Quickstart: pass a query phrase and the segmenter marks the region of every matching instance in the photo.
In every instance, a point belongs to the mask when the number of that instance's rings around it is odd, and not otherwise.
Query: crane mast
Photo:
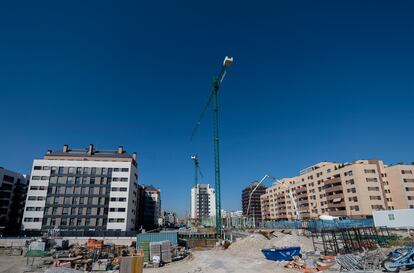
[[[221,191],[220,168],[220,163],[219,140],[219,118],[218,114],[219,110],[218,99],[218,93],[220,86],[226,75],[227,68],[231,66],[233,62],[233,57],[226,56],[223,62],[219,75],[213,79],[213,83],[211,92],[207,103],[195,127],[194,126],[192,137],[196,134],[195,133],[200,125],[201,121],[212,100],[213,102],[213,108],[214,130],[214,136],[213,140],[214,144],[214,158],[215,190],[216,212],[216,235],[221,236],[222,227],[221,220]]]

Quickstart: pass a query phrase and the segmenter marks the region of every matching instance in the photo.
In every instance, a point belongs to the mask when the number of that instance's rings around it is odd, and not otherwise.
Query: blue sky
[[[214,183],[213,169],[212,112],[207,114],[196,138],[190,143],[192,129],[208,97],[212,78],[218,71],[224,55],[233,55],[235,60],[220,90],[220,123],[223,208],[239,210],[241,190],[251,181],[270,173],[279,178],[296,175],[301,169],[323,160],[343,162],[367,158],[379,158],[389,163],[414,161],[413,127],[414,107],[414,4],[410,1],[225,1],[56,1],[3,1],[0,5],[0,91],[1,101],[0,166],[25,173],[29,172],[33,159],[42,157],[47,149],[60,149],[64,143],[77,148],[93,143],[99,149],[114,149],[119,145],[138,153],[140,173],[139,182],[160,187],[162,191],[163,207],[183,214],[189,208],[189,193],[193,180],[192,153],[198,153],[205,183]]]

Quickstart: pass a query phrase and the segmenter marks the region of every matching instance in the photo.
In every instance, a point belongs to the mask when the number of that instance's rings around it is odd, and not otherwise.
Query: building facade
[[[390,204],[390,209],[414,209],[414,165],[395,164],[386,168],[386,176],[384,179],[387,187],[386,192],[387,196],[387,200]]]
[[[135,230],[136,222],[136,210],[138,179],[138,172],[135,152],[131,156],[121,146],[116,150],[96,150],[92,144],[86,149],[72,150],[66,145],[59,151],[48,151],[42,160],[34,160],[23,220],[23,230],[45,231],[54,229],[76,231],[103,231],[107,230],[118,231],[130,231]]]
[[[156,229],[159,225],[159,220],[161,217],[161,194],[160,189],[155,187],[151,185],[142,185],[139,190],[140,192],[139,197],[140,195],[140,205],[141,209],[139,211],[139,229],[143,229],[148,230]]]
[[[0,233],[10,235],[16,235],[20,231],[24,209],[26,199],[27,189],[27,181],[25,176],[16,172],[5,169],[0,166]]]
[[[266,188],[267,187],[262,184],[258,185],[260,183],[256,181],[254,181],[242,191],[242,205],[243,215],[246,217],[250,218],[254,218],[256,222],[262,221],[261,205],[261,201],[260,197],[264,194],[266,193]],[[250,201],[250,208],[249,205],[249,199]]]
[[[177,215],[175,212],[169,211],[163,211],[161,212],[162,226],[167,227],[174,227],[178,224],[178,220]]]
[[[301,171],[299,176],[291,178],[284,178],[266,190],[265,194],[261,196],[262,216],[264,220],[316,219],[321,215],[342,216],[354,218],[371,218],[373,211],[387,209],[408,208],[414,204],[410,201],[414,200],[414,165],[405,165],[385,166],[381,160],[360,160],[352,163],[346,163],[342,164],[330,162],[322,162]]]
[[[193,219],[202,219],[214,217],[216,215],[215,196],[215,190],[208,184],[198,184],[193,186],[191,190],[191,198],[190,217]]]

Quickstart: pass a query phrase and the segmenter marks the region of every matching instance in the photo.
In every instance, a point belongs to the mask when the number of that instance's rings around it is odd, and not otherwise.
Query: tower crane
[[[225,77],[227,72],[227,68],[231,66],[233,62],[233,57],[226,56],[224,60],[220,71],[218,76],[213,78],[213,82],[211,92],[206,105],[203,110],[193,130],[192,139],[199,127],[203,118],[211,103],[212,100],[213,102],[214,132],[214,154],[215,182],[215,186],[216,212],[216,235],[221,236],[222,227],[221,220],[221,193],[220,168],[219,145],[218,110],[218,92],[220,88],[221,84]]]
[[[197,155],[192,155],[191,158],[193,160],[195,169],[194,178],[194,187],[195,191],[199,182],[199,176],[202,177],[203,177],[202,173],[201,172]],[[198,198],[198,215],[199,217],[197,217],[197,212],[195,215],[195,224],[197,227],[199,222],[198,219],[200,217],[201,217],[201,212],[202,214],[201,207],[201,200],[202,199]]]
[[[194,186],[196,186],[197,185],[199,180],[199,176],[202,177],[203,177],[203,176],[200,169],[199,165],[198,156],[196,155],[192,155],[191,158],[193,160],[195,168],[194,181]]]

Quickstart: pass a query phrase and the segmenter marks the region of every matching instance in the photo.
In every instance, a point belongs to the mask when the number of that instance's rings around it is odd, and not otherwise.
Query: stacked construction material
[[[160,242],[161,246],[161,261],[165,263],[169,263],[172,262],[171,246],[171,242],[167,240],[166,241],[162,241]]]
[[[104,244],[104,241],[102,240],[88,239],[87,244],[87,248],[90,249],[102,249]]]
[[[143,256],[141,255],[137,255],[139,256],[134,256],[122,257],[120,261],[120,268],[119,272],[122,273],[142,273],[143,271]]]
[[[157,256],[160,260],[161,256],[161,243],[159,242],[151,242],[149,243],[150,255],[150,261],[153,261],[155,256]]]
[[[141,241],[140,244],[140,248],[144,253],[144,262],[149,262],[150,260],[150,248],[149,246],[150,242],[148,241]]]

